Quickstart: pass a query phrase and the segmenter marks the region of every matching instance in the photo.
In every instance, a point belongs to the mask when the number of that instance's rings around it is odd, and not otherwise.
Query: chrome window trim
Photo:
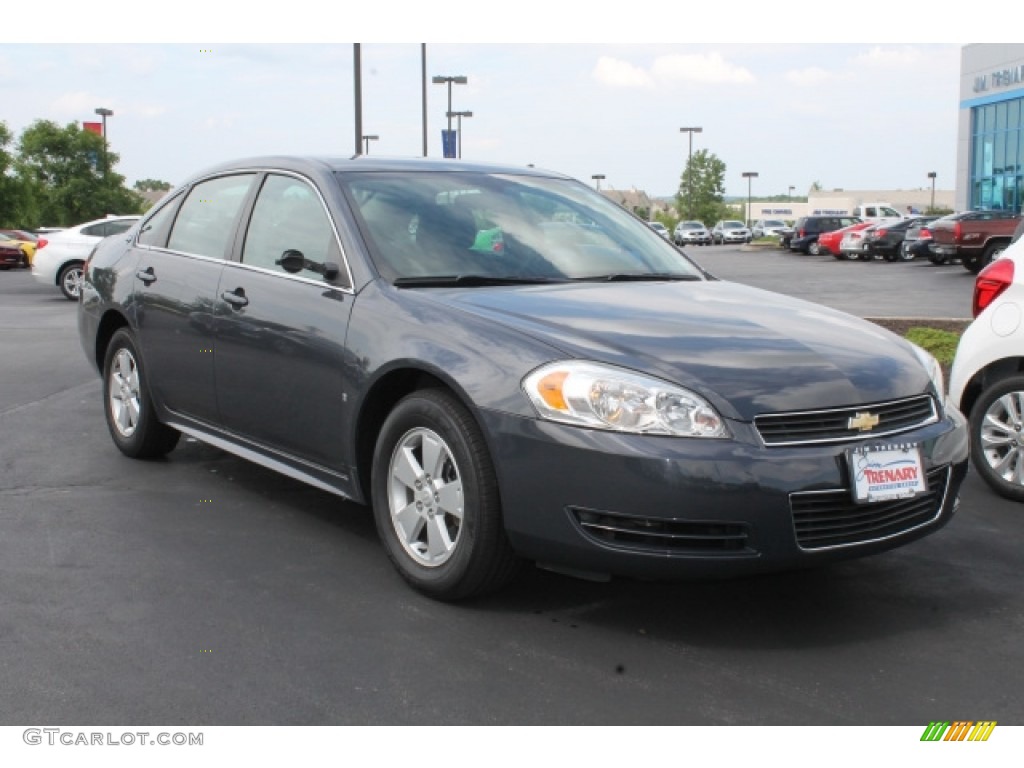
[[[134,248],[189,257],[203,260],[220,262],[227,265],[234,264],[253,270],[295,279],[317,285],[325,286],[354,295],[354,278],[347,254],[335,220],[320,189],[309,176],[299,172],[269,166],[265,167],[243,167],[215,172],[191,180],[187,188],[180,190],[186,198],[197,185],[213,179],[242,174],[274,174],[294,177],[309,185],[315,193],[329,222],[342,260],[342,264],[347,280],[348,286],[336,285],[327,281],[304,278],[273,270],[267,270],[230,259],[219,258],[142,244],[138,240],[143,227],[139,226],[131,243]],[[148,215],[140,216],[139,221],[146,222],[177,197],[176,190],[172,190],[166,197],[166,203],[163,199]],[[244,236],[241,248],[244,250]]]
[[[351,286],[337,285],[322,278],[309,278],[296,274],[287,273],[230,260],[224,261],[225,266],[258,273],[311,285],[324,289],[328,289],[352,295],[356,293]]]

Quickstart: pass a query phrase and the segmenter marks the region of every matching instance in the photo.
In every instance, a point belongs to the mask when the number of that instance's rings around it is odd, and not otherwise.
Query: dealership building
[[[979,209],[999,209],[1020,212],[1024,195],[1024,72],[1024,44],[971,44],[962,49],[961,60],[955,206],[956,210]]]

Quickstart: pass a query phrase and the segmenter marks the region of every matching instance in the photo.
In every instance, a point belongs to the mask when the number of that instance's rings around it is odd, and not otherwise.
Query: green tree
[[[711,224],[722,218],[726,166],[724,162],[705,148],[694,153],[684,169],[676,199],[677,209],[683,213],[683,218],[698,220]]]
[[[125,178],[113,171],[120,157],[115,153],[106,151],[102,137],[82,129],[74,122],[63,128],[51,121],[38,120],[22,132],[16,165],[23,192],[32,207],[35,221],[28,226],[46,225],[69,226],[110,214],[128,214],[141,212],[141,197],[125,187]]]
[[[13,135],[5,122],[0,122],[0,226],[7,228],[13,228],[25,226],[22,218],[25,214],[25,197],[19,193],[19,184],[13,172],[15,159],[9,148],[12,141]]]
[[[142,192],[151,191],[166,191],[170,190],[172,185],[168,182],[154,179],[145,179],[136,181],[133,187],[136,191]]]

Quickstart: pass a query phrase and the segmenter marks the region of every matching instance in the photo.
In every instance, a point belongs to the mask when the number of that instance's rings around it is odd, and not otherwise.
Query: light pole
[[[752,179],[758,177],[758,172],[743,172],[742,176],[748,180],[748,203],[746,212],[747,214],[747,226],[749,227],[751,223],[751,191]]]
[[[468,76],[432,76],[432,83],[437,84],[447,84],[448,105],[447,110],[448,117],[447,136],[451,137],[452,123],[451,125],[452,111],[452,84],[464,84],[468,83]]]
[[[689,135],[689,143],[688,162],[686,171],[687,185],[687,218],[693,218],[692,205],[692,171],[691,167],[692,161],[692,154],[693,134],[702,132],[702,127],[681,127],[679,132],[687,132]]]
[[[456,117],[457,119],[457,133],[458,151],[457,155],[460,160],[462,156],[461,149],[462,140],[461,121],[463,117],[470,118],[474,116],[472,111],[447,112],[447,118]]]
[[[791,203],[792,199],[792,194],[795,188],[795,186],[791,185],[788,188],[788,198]]]
[[[353,44],[353,67],[354,89],[354,122],[355,154],[359,155],[361,150],[362,124],[362,101],[361,78],[361,44]]]
[[[109,146],[107,138],[107,117],[111,116],[115,113],[109,108],[95,108],[95,114],[101,116],[102,122],[102,136],[104,144],[104,174],[109,173]]]
[[[932,171],[927,174],[927,176],[931,181],[931,200],[930,209],[929,213],[934,213],[935,207],[935,192],[936,172]]]
[[[601,174],[596,174],[591,176],[595,183],[596,191],[600,192],[601,187],[600,186],[601,180],[606,179],[605,175]]]
[[[379,140],[379,135],[364,135],[361,137],[364,143],[364,154],[369,155],[369,142]]]

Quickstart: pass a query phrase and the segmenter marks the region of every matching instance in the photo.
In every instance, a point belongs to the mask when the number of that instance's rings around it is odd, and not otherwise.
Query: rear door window
[[[190,191],[182,206],[172,229],[168,242],[169,249],[223,260],[228,257],[238,215],[255,175],[250,173],[213,178],[195,185]]]

